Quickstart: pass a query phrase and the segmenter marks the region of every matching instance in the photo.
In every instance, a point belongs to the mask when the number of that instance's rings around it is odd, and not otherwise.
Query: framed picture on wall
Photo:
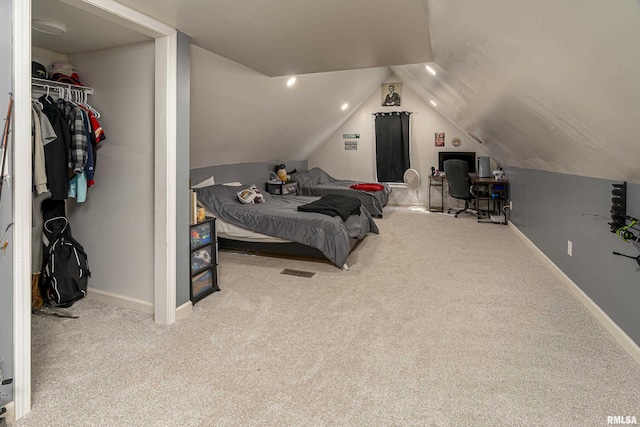
[[[402,87],[402,83],[382,83],[382,106],[401,106]]]
[[[435,146],[438,147],[444,147],[445,145],[445,133],[443,132],[441,133],[435,133]]]

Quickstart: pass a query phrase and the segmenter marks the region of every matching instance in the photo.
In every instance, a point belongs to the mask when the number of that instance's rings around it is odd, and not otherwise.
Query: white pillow
[[[212,175],[211,177],[204,180],[196,184],[191,186],[192,190],[194,188],[201,188],[209,186],[215,185],[214,177]]]
[[[235,187],[242,186],[242,183],[240,182],[226,182],[228,183],[224,183],[221,185],[230,186],[231,186]]]

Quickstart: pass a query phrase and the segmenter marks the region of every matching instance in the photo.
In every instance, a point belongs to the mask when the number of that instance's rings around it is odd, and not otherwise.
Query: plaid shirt
[[[84,170],[88,156],[88,144],[85,127],[81,111],[79,107],[67,101],[59,99],[55,103],[62,112],[69,125],[71,141],[70,140],[69,163],[69,168],[76,173],[80,173]]]

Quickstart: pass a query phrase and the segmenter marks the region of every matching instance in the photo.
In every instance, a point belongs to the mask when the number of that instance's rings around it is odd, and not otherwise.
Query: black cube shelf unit
[[[190,299],[194,304],[212,293],[220,290],[218,283],[218,246],[215,222],[215,218],[209,218],[199,223],[190,225]]]

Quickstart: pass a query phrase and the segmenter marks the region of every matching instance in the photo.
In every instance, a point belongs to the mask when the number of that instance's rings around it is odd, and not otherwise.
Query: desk
[[[508,199],[509,181],[504,179],[498,180],[493,177],[487,178],[482,178],[471,176],[471,182],[474,187],[473,192],[476,197],[476,206],[480,214],[481,208],[480,201],[486,201],[488,219],[481,219],[480,215],[478,217],[478,222],[483,222],[503,224],[507,225],[507,216],[503,209],[503,205]],[[501,216],[500,222],[492,219],[492,214]]]
[[[481,202],[486,202],[486,210],[489,219],[482,219],[480,215],[478,217],[478,222],[482,222],[507,224],[506,214],[502,209],[508,198],[509,183],[508,180],[497,180],[493,177],[487,178],[480,178],[470,173],[471,183],[474,187],[473,191],[476,196],[476,206],[480,214],[481,206]],[[445,200],[446,176],[442,175],[429,176],[428,205],[429,211],[434,212],[445,212]],[[432,198],[432,188],[441,188],[440,205],[434,205],[434,200]],[[496,222],[491,220],[491,214],[497,214],[502,215],[502,221]]]
[[[444,176],[436,175],[430,175],[429,178],[428,201],[428,210],[431,212],[443,212],[445,207],[444,200],[444,195],[445,191],[444,187],[444,183],[446,179]],[[441,187],[441,202],[439,206],[434,206],[432,202],[432,187]]]

